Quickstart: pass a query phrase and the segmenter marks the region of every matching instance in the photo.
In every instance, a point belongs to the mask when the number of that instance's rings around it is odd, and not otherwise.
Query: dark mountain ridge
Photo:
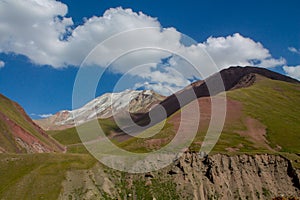
[[[147,127],[152,126],[162,121],[173,114],[184,106],[188,104],[197,98],[213,96],[218,94],[221,92],[239,88],[247,87],[253,84],[256,79],[256,74],[270,79],[275,80],[298,84],[300,83],[299,81],[290,77],[269,70],[264,68],[254,67],[249,66],[245,67],[235,66],[237,67],[231,67],[224,69],[217,73],[209,77],[205,80],[200,80],[191,84],[182,90],[168,97],[159,104],[160,105],[155,107],[149,112],[144,114],[136,115],[132,115],[133,120],[139,125]],[[129,127],[123,128],[125,127],[121,128],[126,132],[132,133],[135,131],[134,128]],[[166,116],[160,115],[162,107],[166,112]],[[218,84],[223,80],[223,86]],[[154,116],[156,117],[151,119],[149,116]],[[207,87],[210,86],[210,89]],[[177,100],[180,99],[180,102]]]
[[[243,78],[246,79],[250,77],[253,81],[255,74],[257,74],[273,80],[276,80],[293,83],[300,83],[298,80],[289,77],[263,68],[253,67],[242,67],[238,66],[236,67],[229,67],[231,68],[221,70],[220,73],[215,74],[203,81],[201,80],[194,83],[182,90],[170,96],[160,103],[166,110],[168,116],[172,115],[175,112],[181,108],[177,99],[178,98],[183,98],[189,97],[190,90],[194,90],[197,98],[217,95],[219,93],[224,91],[228,91],[235,88],[240,82]],[[217,82],[220,76],[223,80],[224,88],[216,86],[211,91],[208,89],[208,85],[213,85]],[[181,105],[184,106],[189,103],[195,99],[186,99],[187,104]],[[245,87],[250,86],[241,84],[237,87]]]

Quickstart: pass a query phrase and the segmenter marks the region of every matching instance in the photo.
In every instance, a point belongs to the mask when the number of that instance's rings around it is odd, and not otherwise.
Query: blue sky
[[[33,118],[38,118],[38,115],[44,114],[55,113],[60,110],[72,108],[72,96],[73,86],[80,62],[85,57],[83,51],[87,51],[112,34],[135,27],[157,26],[163,28],[173,27],[178,31],[194,39],[197,43],[202,44],[219,66],[242,63],[248,63],[254,60],[259,60],[261,66],[300,79],[300,30],[299,1],[183,1],[161,1],[145,0],[141,1],[113,0],[95,0],[79,1],[63,0],[58,3],[51,0],[40,0],[40,5],[35,5],[34,1],[10,0],[0,0],[0,92],[21,104]],[[172,79],[173,73],[168,67],[163,71],[157,68],[148,67],[150,75],[136,76],[130,74],[128,80],[133,77],[137,80],[152,84],[148,89],[153,89],[165,86],[172,87],[176,90],[188,83],[180,79]],[[117,80],[124,75],[125,70],[113,68],[102,77],[96,96],[112,91]],[[89,44],[79,42],[79,37],[74,37],[73,43],[66,47],[63,42],[56,42],[57,37],[62,34],[66,37],[72,34],[79,25],[83,31],[77,32],[81,39],[86,37],[91,40]],[[106,14],[113,17],[103,20],[99,19],[109,8],[123,7],[112,11]],[[57,15],[61,15],[55,22],[55,28],[46,25]],[[157,80],[167,77],[175,81],[161,83]],[[219,45],[226,47],[224,55],[220,55]],[[95,15],[92,26],[86,22]],[[97,33],[97,27],[106,29]],[[158,33],[162,38],[167,37],[162,33]],[[192,72],[185,76],[189,79]],[[68,28],[68,35],[63,31]],[[126,59],[124,63],[132,64]],[[132,11],[124,10],[131,7]],[[236,52],[242,53],[236,57]],[[144,15],[138,14],[141,10]],[[132,59],[136,58],[132,54]],[[128,84],[129,88],[133,85]]]

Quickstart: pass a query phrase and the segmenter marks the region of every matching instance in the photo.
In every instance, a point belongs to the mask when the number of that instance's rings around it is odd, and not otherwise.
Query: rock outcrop
[[[231,156],[220,154],[213,155],[201,158],[198,153],[185,153],[181,158],[176,161],[170,166],[155,172],[144,174],[126,174],[113,170],[104,168],[98,164],[92,170],[82,170],[70,172],[67,177],[67,179],[63,184],[63,188],[60,198],[64,199],[69,196],[75,198],[85,198],[94,199],[107,197],[121,199],[160,199],[162,194],[158,194],[158,188],[162,189],[168,198],[179,199],[262,199],[271,199],[277,197],[300,197],[300,191],[299,178],[300,171],[292,166],[290,161],[284,157],[277,155],[269,155],[265,154],[257,155],[239,155]],[[79,197],[78,191],[87,191],[81,193]],[[172,191],[172,193],[167,192]]]

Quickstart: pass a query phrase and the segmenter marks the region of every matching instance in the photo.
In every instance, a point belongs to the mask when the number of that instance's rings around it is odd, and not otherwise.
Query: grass
[[[48,131],[47,133],[50,135],[59,142],[64,145],[68,145],[81,143],[80,137],[79,136],[76,130],[76,128],[71,128],[61,131]]]
[[[62,144],[66,145],[77,144],[78,144],[82,142],[79,136],[77,128],[73,127],[68,129],[55,131],[48,131],[47,133]],[[99,119],[98,122],[101,127],[101,128],[106,135],[110,135],[112,131],[116,131],[118,128],[114,121],[110,119]],[[79,126],[78,129],[81,129],[79,130],[87,133],[87,134],[99,131],[98,127],[93,126],[94,121],[90,122],[88,122],[84,124]]]
[[[114,177],[113,178],[117,184],[117,186],[120,191],[122,199],[144,199],[146,200],[155,198],[158,199],[181,199],[176,188],[176,184],[172,178],[161,177],[157,175],[157,177],[151,178],[151,184],[147,184],[147,182],[143,175],[131,175],[121,172],[113,171],[112,173]],[[132,179],[132,184],[130,187],[128,184],[128,179]],[[131,196],[131,198],[127,197]]]
[[[239,151],[243,152],[247,152],[255,150],[258,150],[254,147],[254,143],[253,143],[246,139],[248,138],[243,137],[238,134],[237,134],[230,132],[222,132],[221,136],[220,136],[219,140],[213,150],[213,151],[222,152],[227,151],[226,148],[231,147],[239,147],[239,150]],[[240,147],[238,146],[242,146]]]
[[[153,132],[159,132],[153,136],[146,138],[139,138],[135,137],[120,143],[115,142],[118,146],[128,151],[139,153],[145,153],[153,151],[157,149],[159,149],[170,142],[173,137],[175,134],[174,130],[174,126],[166,120],[162,122],[151,127],[140,134],[141,135],[143,136],[152,135]],[[147,141],[155,139],[153,140],[157,139],[162,141],[163,142],[159,145],[155,145],[151,148],[147,142]]]
[[[20,109],[20,107],[15,103],[2,95],[0,95],[0,112],[10,119],[12,121],[37,138],[41,141],[57,150],[56,144],[55,146],[52,141],[45,137],[40,134],[35,128],[33,124],[31,124],[25,116]],[[2,132],[1,136],[3,140],[0,144],[6,146],[0,146],[5,148],[8,152],[12,152],[15,153],[17,148],[17,144],[11,142],[15,140],[10,141],[6,141],[6,144],[3,143],[4,139],[7,140],[11,140],[11,136],[7,136],[12,134],[10,128],[9,130],[6,126],[5,128],[5,123],[1,122],[0,127],[1,132]],[[3,135],[6,135],[6,138],[3,137]]]
[[[78,129],[82,132],[88,134],[86,135],[90,134],[93,138],[96,134],[96,136],[99,131],[98,127],[93,126],[94,121],[90,122],[88,122],[82,125],[77,128],[71,128],[63,130],[51,131],[46,132],[52,137],[62,144],[67,146],[67,152],[70,153],[77,153],[84,154],[88,153],[87,149],[85,147],[82,143],[82,139],[80,137],[78,133]],[[113,120],[109,119],[99,119],[98,122],[102,129],[104,133],[108,136],[113,132],[111,131],[117,131],[118,129],[117,125],[115,124]]]
[[[0,120],[0,147],[4,148],[6,152],[16,152],[18,151],[16,142],[15,142],[14,138],[10,132],[9,128],[7,126],[4,122]]]
[[[87,155],[75,155],[69,154],[65,155],[61,154],[34,154],[22,155],[4,154],[0,154],[0,199],[57,199],[62,188],[61,182],[65,179],[66,172],[70,170],[87,169],[93,166],[95,162],[93,158]]]
[[[161,132],[152,137],[146,138],[147,139],[139,138],[132,138],[127,140],[123,142],[113,141],[112,142],[120,147],[132,152],[138,152],[142,153],[149,152],[153,150],[145,142],[151,139],[166,139],[171,140],[174,134],[173,125],[169,123],[164,121],[146,130],[141,134],[144,136],[150,134],[163,124],[163,128]],[[58,131],[50,131],[47,133],[62,144],[66,145],[69,153],[88,153],[82,142],[79,136],[76,128],[69,128],[69,129]],[[112,131],[119,131],[117,126],[112,119],[99,119],[98,122],[104,132],[107,136],[111,135]],[[87,134],[96,135],[99,129],[91,124],[95,122],[89,122],[84,124],[79,127],[81,132],[82,131]],[[166,140],[163,145],[169,143]]]
[[[28,123],[28,122],[20,112],[15,103],[7,98],[1,95],[0,98],[0,112],[2,113],[19,125],[29,132],[31,133],[35,133],[37,132],[33,127],[32,125]]]
[[[81,144],[68,145],[67,147],[67,151],[68,153],[81,154],[87,154],[89,153],[85,146],[84,145],[80,143]]]
[[[236,148],[240,149],[236,151],[243,152],[248,152],[258,148],[255,148],[253,142],[250,141],[249,138],[241,136],[240,134],[236,133],[236,131],[245,131],[247,127],[243,124],[243,120],[242,119],[240,120],[236,120],[233,124],[232,122],[228,123],[225,122],[222,132],[215,146],[212,151],[217,152],[228,152],[227,148],[231,147],[232,148]],[[193,151],[199,151],[201,146],[201,145],[198,144],[203,141],[207,132],[207,128],[204,129],[200,127],[200,128],[190,148]]]
[[[300,117],[300,107],[298,106],[300,101],[300,85],[279,81],[267,79],[262,79],[254,85],[250,87],[227,92],[227,96],[235,100],[242,102],[245,114],[258,120],[267,127],[267,138],[270,143],[271,147],[275,148],[278,144],[282,148],[281,152],[300,153],[300,125],[299,121]]]

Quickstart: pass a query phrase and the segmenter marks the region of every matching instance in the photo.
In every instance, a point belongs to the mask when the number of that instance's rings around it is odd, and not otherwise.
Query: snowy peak
[[[67,128],[72,127],[76,124],[77,125],[90,121],[96,118],[108,118],[114,115],[125,111],[129,111],[131,113],[144,113],[150,110],[151,107],[165,99],[165,97],[158,94],[151,90],[138,91],[134,90],[127,90],[117,93],[107,93],[94,99],[82,107],[78,109],[71,111],[65,110],[61,111],[50,117],[36,121],[43,129],[48,130],[64,129]]]

